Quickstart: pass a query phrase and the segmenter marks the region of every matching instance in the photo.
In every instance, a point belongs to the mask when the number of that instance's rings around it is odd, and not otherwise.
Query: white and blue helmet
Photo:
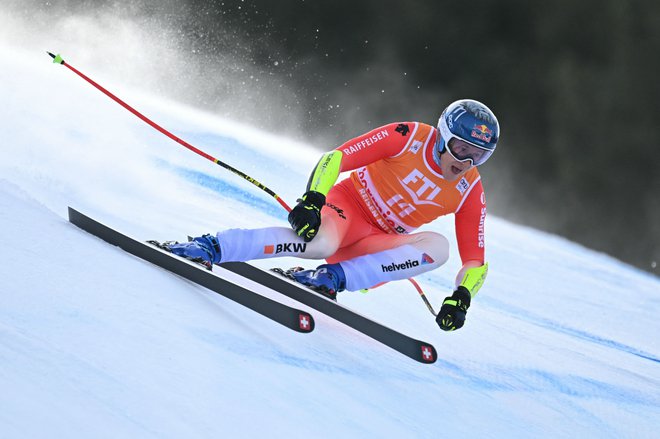
[[[439,119],[438,124],[439,135],[435,147],[436,157],[446,150],[458,161],[470,160],[475,167],[482,164],[491,156],[495,149],[499,137],[500,129],[498,121],[493,112],[485,105],[477,101],[468,99],[462,99],[452,103],[444,110]],[[457,139],[463,142],[458,142],[453,139]]]

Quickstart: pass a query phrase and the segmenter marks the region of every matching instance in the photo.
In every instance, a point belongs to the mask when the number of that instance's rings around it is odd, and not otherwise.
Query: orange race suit
[[[438,130],[429,125],[415,122],[389,124],[352,139],[336,149],[342,152],[341,172],[351,171],[350,180],[358,202],[365,215],[384,232],[391,234],[407,234],[441,216],[454,213],[457,242],[462,261],[475,260],[484,263],[484,227],[486,212],[485,194],[477,168],[471,168],[459,181],[448,182],[443,178],[439,167],[433,159],[433,150],[438,134]]]
[[[321,211],[321,226],[317,236],[310,242],[305,242],[289,228],[277,227],[258,229],[230,229],[217,234],[223,262],[290,256],[312,259],[327,259],[327,263],[339,263],[346,275],[346,290],[357,290],[393,280],[410,278],[445,264],[449,256],[449,242],[443,235],[431,231],[414,232],[417,228],[443,215],[454,213],[457,243],[463,266],[457,277],[457,284],[466,284],[473,296],[483,283],[487,269],[484,259],[484,225],[486,214],[486,203],[480,176],[476,168],[471,168],[454,182],[444,179],[433,155],[438,133],[435,127],[420,122],[401,122],[382,126],[349,141],[323,156],[312,173],[306,189],[326,194],[326,204]],[[339,173],[352,170],[350,177],[336,184]]]

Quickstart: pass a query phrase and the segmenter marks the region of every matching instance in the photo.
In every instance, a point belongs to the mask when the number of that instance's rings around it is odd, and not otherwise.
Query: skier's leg
[[[216,236],[206,235],[195,239],[189,243],[174,244],[168,247],[176,254],[186,257],[198,257],[216,263],[288,256],[309,259],[324,259],[335,253],[339,247],[347,242],[352,243],[373,232],[375,228],[363,218],[359,208],[351,198],[345,186],[340,183],[331,190],[327,198],[327,205],[323,207],[321,228],[313,241],[306,243],[288,227],[273,227],[258,229],[231,229],[219,232]]]
[[[352,245],[341,249],[328,259],[328,267],[337,269],[336,265],[340,266],[345,278],[345,289],[350,290],[357,290],[371,287],[380,283],[413,277],[441,266],[449,259],[449,242],[443,235],[433,232],[421,232],[416,234],[404,235],[374,234],[364,238]]]
[[[295,234],[291,228],[281,227],[273,227],[258,229],[230,229],[218,232],[217,237],[221,251],[221,257],[219,262],[242,261],[288,256],[310,259],[323,259],[335,249],[338,241],[333,233],[323,232],[330,229],[331,222],[327,221],[321,228],[315,239],[311,242],[305,243],[303,239]]]

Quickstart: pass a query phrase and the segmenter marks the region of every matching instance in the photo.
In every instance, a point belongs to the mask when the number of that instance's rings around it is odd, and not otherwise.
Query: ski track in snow
[[[359,312],[436,346],[440,359],[432,366],[418,364],[312,309],[317,325],[313,334],[296,334],[226,299],[114,248],[66,222],[67,204],[139,239],[175,239],[231,227],[286,226],[286,213],[277,202],[247,182],[163,137],[63,68],[37,56],[8,50],[10,55],[1,60],[0,85],[5,102],[0,112],[4,140],[0,149],[0,224],[3,230],[0,307],[0,437],[253,437],[257,435],[303,437],[436,437],[441,434],[474,437],[656,437],[660,408],[660,348],[659,343],[660,281],[655,277],[558,237],[488,217],[489,279],[469,310],[467,326],[456,333],[442,333],[407,282],[392,283],[364,294],[343,293],[339,301]],[[299,195],[319,154],[302,145],[108,83],[108,88],[177,135],[269,186],[291,205]],[[448,265],[418,279],[436,308],[450,292],[459,263],[455,246]],[[307,308],[247,280],[245,286],[287,304]],[[453,223],[446,218],[429,227],[453,238]],[[293,264],[293,259],[257,262],[262,267]]]

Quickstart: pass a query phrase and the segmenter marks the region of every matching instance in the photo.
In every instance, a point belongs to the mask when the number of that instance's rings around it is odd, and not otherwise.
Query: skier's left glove
[[[447,331],[452,331],[461,328],[464,324],[466,317],[466,313],[471,301],[471,295],[467,288],[463,286],[459,286],[450,297],[446,297],[443,302],[441,309],[436,317],[436,321],[442,330]]]
[[[321,208],[325,205],[326,197],[322,193],[314,191],[308,191],[299,199],[297,204],[288,215],[288,220],[296,234],[304,239],[305,242],[309,242],[315,237],[319,230],[321,223]]]

